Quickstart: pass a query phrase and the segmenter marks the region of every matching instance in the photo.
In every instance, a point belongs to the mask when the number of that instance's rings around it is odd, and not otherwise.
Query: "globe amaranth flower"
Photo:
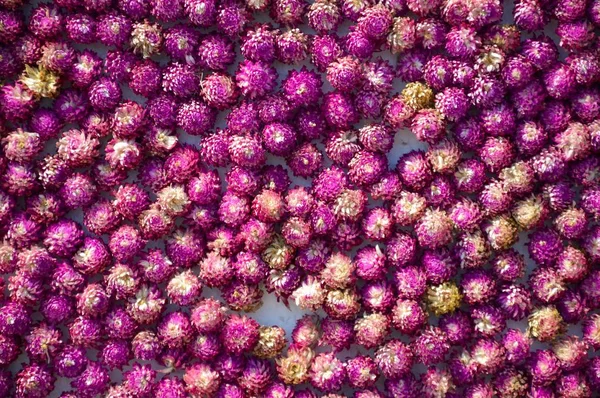
[[[237,86],[245,97],[252,99],[260,98],[271,92],[274,88],[276,83],[277,74],[275,69],[264,61],[254,61],[246,60],[239,64],[235,79]]]
[[[242,53],[245,58],[251,61],[262,61],[266,63],[272,63],[275,57],[275,41],[276,35],[271,26],[267,24],[259,24],[249,29],[242,38],[242,42],[240,48]]]
[[[315,354],[310,348],[296,347],[292,345],[285,356],[279,357],[276,361],[278,378],[287,384],[292,385],[301,384],[309,379],[309,372],[312,360]]]
[[[254,320],[245,316],[231,315],[225,322],[222,327],[220,335],[224,347],[227,352],[234,354],[238,354],[251,351],[256,345],[260,338],[260,328],[257,322]]]
[[[56,378],[51,373],[47,366],[33,363],[22,366],[24,367],[17,373],[14,381],[15,385],[15,391],[16,397],[35,397],[33,398],[48,396],[53,391]]]
[[[391,311],[390,316],[392,325],[402,333],[412,335],[414,334],[424,326],[426,322],[426,316],[425,312],[419,303],[413,300],[406,300],[398,299]]]
[[[462,296],[457,286],[450,282],[446,282],[439,285],[431,286],[427,289],[426,298],[428,308],[437,316],[453,312],[460,306],[461,302]]]
[[[304,60],[308,57],[309,49],[309,36],[296,28],[294,28],[277,35],[276,39],[276,60],[285,64],[295,64]]]

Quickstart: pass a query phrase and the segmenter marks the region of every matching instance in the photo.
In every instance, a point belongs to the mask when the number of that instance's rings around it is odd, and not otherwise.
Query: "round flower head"
[[[109,247],[114,257],[119,261],[129,261],[144,247],[145,243],[144,239],[140,236],[140,232],[136,229],[128,225],[123,225],[111,234],[109,241]]]
[[[73,320],[73,321],[68,327],[68,331],[73,344],[87,348],[96,348],[104,336],[102,334],[102,324],[97,320],[79,316]]]
[[[482,209],[478,204],[467,199],[462,199],[453,205],[448,215],[456,227],[462,230],[471,231],[475,230],[482,219],[483,215]]]
[[[407,127],[410,123],[410,121],[415,112],[415,110],[412,106],[408,105],[402,96],[397,95],[390,99],[387,103],[384,108],[384,121],[392,127],[397,128]]]
[[[36,301],[41,299],[43,292],[43,288],[42,281],[34,278],[24,272],[19,270],[17,273],[8,278],[8,287],[10,300],[30,307],[34,305]]]
[[[597,292],[597,287],[600,280],[600,273],[596,271],[592,271],[582,282],[580,286],[581,292],[586,299],[588,305],[592,308],[597,308],[600,303],[600,298]]]
[[[568,64],[575,74],[577,83],[584,85],[588,85],[598,80],[600,71],[599,67],[600,65],[592,53],[585,51],[587,52],[575,53],[568,56],[566,60]]]
[[[134,320],[141,324],[149,324],[155,322],[160,316],[166,301],[162,296],[162,292],[154,285],[147,285],[143,284],[134,295],[128,299],[127,312]]]
[[[218,71],[225,70],[228,66],[232,64],[235,58],[235,54],[233,49],[233,45],[230,39],[225,36],[218,34],[209,34],[202,39],[198,47],[198,58],[197,62],[203,67],[211,70]]]
[[[139,269],[144,277],[149,281],[155,283],[160,283],[166,281],[175,271],[172,261],[159,249],[152,249],[141,254],[141,258],[138,264]]]
[[[111,368],[115,368],[121,370],[128,363],[131,358],[131,354],[130,349],[127,342],[123,340],[108,340],[104,345],[98,355],[101,363],[106,366]]]
[[[223,346],[227,352],[234,354],[239,354],[251,351],[255,347],[259,340],[260,336],[259,324],[254,320],[245,316],[231,315],[222,326],[221,332],[220,333]]]
[[[92,174],[100,188],[107,190],[113,188],[122,183],[127,177],[127,170],[123,168],[114,168],[105,160],[100,160],[93,165],[91,170]],[[137,158],[139,154],[134,154],[133,159]],[[130,145],[125,145],[126,153],[129,146]],[[133,161],[137,163],[137,160]]]
[[[549,385],[559,377],[561,370],[559,361],[551,350],[538,350],[533,353],[532,357],[528,360],[527,365],[528,370],[531,372],[532,380],[535,384],[545,386]]]
[[[530,234],[529,238],[528,249],[530,257],[538,264],[543,265],[552,265],[556,259],[562,248],[562,243],[558,234],[552,230],[542,229]]]
[[[435,327],[431,327],[426,329],[417,337],[412,346],[414,350],[416,359],[417,360],[426,365],[430,365],[441,361],[448,351],[450,347],[445,334],[441,329]]]
[[[291,398],[296,396],[295,391],[291,387],[279,382],[274,382],[265,390],[265,398],[275,398],[279,397],[284,398]]]
[[[221,383],[221,375],[208,364],[198,363],[187,368],[183,377],[183,380],[187,393],[193,396],[212,396],[217,392]]]
[[[40,398],[48,396],[53,390],[56,379],[49,370],[47,366],[34,363],[29,364],[25,364],[22,368],[16,375],[14,380],[16,397],[23,398],[25,397]]]
[[[582,121],[586,122],[593,121],[600,114],[600,110],[598,106],[597,101],[600,96],[600,93],[594,88],[585,88],[580,90],[579,90],[573,95],[572,102],[572,108],[576,116],[578,116]],[[583,148],[587,150],[587,145]]]
[[[329,126],[338,129],[347,129],[359,121],[359,116],[351,97],[347,94],[339,92],[332,92],[326,94],[323,100],[322,111]]]
[[[308,55],[309,45],[308,35],[296,28],[293,28],[282,33],[276,36],[276,60],[285,64],[296,64],[306,59]]]
[[[277,76],[274,68],[262,61],[250,61],[246,60],[239,64],[236,79],[237,86],[245,97],[252,99],[262,97],[273,90],[275,86]]]
[[[45,321],[52,325],[57,325],[71,318],[74,312],[74,306],[72,301],[68,296],[60,294],[49,295],[44,298],[40,305],[40,311],[44,317]]]
[[[435,249],[449,243],[452,237],[452,230],[453,226],[451,220],[445,212],[440,210],[427,209],[415,228],[420,247]]]
[[[407,153],[401,156],[396,166],[396,170],[400,176],[402,181],[409,189],[417,191],[422,189],[431,181],[432,175],[431,169],[423,152],[416,150]]]
[[[60,77],[56,74],[48,70],[43,66],[36,67],[25,65],[25,69],[19,80],[28,90],[34,94],[36,98],[44,97],[49,98],[57,97],[60,84]],[[35,117],[39,110],[32,116]]]
[[[434,284],[438,284],[449,281],[456,272],[457,266],[457,261],[447,249],[439,249],[434,251],[426,251],[423,253],[422,262],[427,279]]]
[[[393,135],[392,131],[382,124],[369,124],[359,129],[358,137],[361,144],[368,150],[372,152],[377,152],[386,153],[390,151],[393,145]]]
[[[397,233],[388,240],[385,253],[390,264],[397,266],[403,266],[409,263],[414,259],[416,252],[416,241],[412,236],[402,233]]]
[[[500,307],[507,317],[514,320],[520,320],[529,314],[532,308],[531,296],[527,290],[520,285],[508,285],[503,287],[502,287],[497,298],[497,301]]]
[[[314,144],[308,143],[304,143],[295,149],[288,158],[287,163],[294,175],[306,178],[313,176],[321,167],[323,159],[323,156],[321,152]]]
[[[146,122],[146,109],[136,102],[126,100],[121,103],[114,111],[112,116],[114,136],[117,138],[133,138],[139,135]]]
[[[304,315],[303,317],[297,320],[291,336],[294,347],[302,349],[315,346],[319,339],[320,333],[318,321],[314,316],[308,315]]]
[[[422,216],[425,212],[427,205],[427,200],[419,194],[406,191],[401,191],[392,204],[391,211],[395,221],[398,225],[407,226],[415,224]]]
[[[576,336],[568,336],[552,343],[552,349],[558,360],[563,371],[568,372],[576,370],[585,365],[587,361],[587,353],[589,346],[585,341]]]
[[[284,156],[289,154],[293,150],[296,145],[296,137],[297,135],[294,129],[290,125],[282,123],[272,123],[266,125],[262,130],[261,135],[263,144],[268,151],[278,156]]]
[[[291,70],[286,78],[282,83],[282,89],[287,100],[292,104],[298,106],[307,106],[316,103],[322,94],[321,88],[322,82],[320,75],[304,67],[300,70]]]
[[[193,334],[192,327],[188,316],[181,312],[172,312],[163,317],[157,327],[157,334],[159,338],[166,345],[171,348],[182,348],[192,340]]]
[[[162,86],[163,90],[174,95],[179,98],[188,98],[194,94],[200,82],[198,77],[195,72],[195,70],[192,66],[176,62],[170,64],[164,69],[162,79]]]
[[[361,60],[365,60],[369,59],[372,55],[375,49],[375,43],[368,38],[363,32],[356,28],[356,25],[349,28],[349,33],[345,37],[343,41],[345,49],[348,54]]]
[[[266,124],[274,122],[287,122],[292,118],[294,109],[281,93],[268,95],[258,102],[258,115],[261,121]]]
[[[468,98],[462,89],[458,88],[447,88],[442,92],[438,93],[435,98],[435,107],[447,120],[452,121],[458,120],[465,116],[470,106]]]
[[[581,204],[584,210],[592,215],[597,220],[600,216],[600,191],[595,188],[585,188],[582,194],[582,200]],[[556,204],[562,205],[555,210],[565,210],[569,205],[568,200],[572,201],[574,195],[569,185],[566,182],[555,188],[562,188],[560,192],[556,192],[555,197],[561,201]],[[555,190],[549,189],[550,193]],[[554,188],[552,185],[547,188]]]
[[[227,284],[233,277],[233,270],[230,265],[231,261],[229,258],[220,256],[217,252],[211,250],[200,263],[200,275],[201,281],[210,287],[223,286]]]
[[[358,137],[356,130],[340,130],[335,133],[330,135],[326,142],[325,152],[335,163],[341,166],[347,166],[354,156],[354,155],[360,151],[360,145],[357,143]],[[321,185],[328,181],[320,181]]]
[[[245,58],[251,61],[262,61],[266,63],[272,63],[275,57],[275,40],[276,36],[270,25],[264,24],[259,24],[249,29],[242,38],[241,52]]]
[[[259,358],[273,358],[279,355],[285,346],[286,345],[285,332],[283,329],[277,326],[270,327],[261,327],[260,332],[259,341],[254,349],[253,354]]]
[[[414,334],[423,327],[426,321],[426,316],[425,312],[418,302],[413,300],[406,300],[398,299],[391,311],[390,315],[393,326],[402,333],[412,335]]]
[[[348,175],[351,182],[358,185],[369,185],[373,184],[379,180],[385,171],[387,171],[387,160],[385,156],[367,151],[358,151],[352,158],[348,164],[349,172],[348,170]]]
[[[431,286],[427,289],[426,298],[428,308],[437,316],[455,311],[460,305],[462,297],[458,288],[456,285],[450,282],[446,282],[435,286]]]
[[[430,117],[437,116],[441,119],[442,115],[434,112],[430,109],[434,102],[434,94],[432,89],[428,86],[420,82],[411,82],[406,85],[401,94],[406,104],[411,107],[416,111],[426,110],[421,114],[425,117],[430,116]]]
[[[529,324],[528,329],[529,334],[540,341],[544,342],[553,340],[564,331],[565,326],[562,317],[555,307],[551,306],[541,307],[534,310],[528,319]]]
[[[121,216],[111,204],[107,200],[101,199],[88,208],[84,210],[84,224],[90,232],[100,235],[112,232],[119,224],[121,220]]]
[[[567,323],[574,324],[580,322],[590,309],[587,301],[583,294],[577,291],[573,291],[569,290],[557,301],[556,306],[563,319]]]
[[[333,353],[323,353],[316,356],[311,363],[309,376],[312,385],[318,389],[325,392],[332,392],[340,389],[346,378],[346,370],[343,363],[335,357]]]
[[[153,24],[145,20],[145,21],[134,24],[131,33],[130,45],[134,53],[140,55],[145,59],[150,57],[159,53],[163,44],[163,34],[161,25],[157,24]]]
[[[311,27],[320,34],[324,34],[330,31],[335,31],[342,19],[342,16],[337,2],[326,0],[319,0],[309,6],[307,13],[306,13],[309,25]]]
[[[193,356],[203,361],[209,361],[214,359],[218,355],[221,350],[221,344],[217,335],[213,334],[198,334],[190,344],[189,350]]]
[[[540,115],[540,120],[545,130],[550,133],[557,133],[560,131],[565,129],[571,121],[572,115],[569,109],[565,103],[560,101],[555,100],[553,101],[549,101]]]
[[[138,185],[130,184],[125,184],[118,187],[118,188],[114,194],[115,198],[112,203],[116,211],[125,219],[134,220],[148,207],[150,203],[148,193],[142,189]]]
[[[184,10],[183,7],[183,1],[168,2],[161,0],[152,0],[150,10],[151,15],[155,18],[160,22],[173,22],[183,17]]]
[[[262,305],[262,298],[263,292],[258,285],[248,285],[238,281],[234,281],[227,286],[222,291],[224,299],[231,310],[237,311],[254,312]]]
[[[85,274],[92,274],[101,272],[109,265],[111,260],[109,251],[105,244],[100,240],[95,238],[85,237],[83,243],[72,258],[74,267]]]
[[[216,115],[216,111],[203,102],[198,100],[191,100],[181,104],[177,111],[176,122],[178,126],[191,135],[204,135],[212,128],[215,122]]]
[[[353,91],[359,84],[362,79],[362,72],[359,61],[352,57],[348,56],[346,57],[341,57],[329,64],[327,68],[327,79],[334,88],[342,92]]]
[[[164,34],[164,50],[171,58],[180,61],[184,61],[191,64],[196,61],[194,53],[198,45],[199,39],[199,35],[197,31],[186,25],[180,24],[166,30]]]
[[[208,105],[217,109],[222,110],[229,107],[235,103],[237,98],[237,92],[235,84],[230,76],[226,74],[218,72],[216,72],[204,78],[200,84],[201,90],[201,95]]]
[[[561,252],[557,258],[555,266],[559,276],[563,280],[568,283],[575,283],[581,281],[586,276],[589,271],[589,264],[583,251],[572,246],[566,246]]]
[[[453,344],[463,344],[470,339],[473,333],[473,324],[469,316],[464,312],[457,311],[445,314],[440,317],[438,325],[442,331],[446,333],[449,341]]]
[[[473,321],[475,334],[487,337],[491,337],[500,332],[506,327],[506,318],[499,308],[488,305],[481,305],[481,306],[472,308],[470,314]]]
[[[5,236],[13,247],[16,249],[26,248],[40,239],[42,225],[34,221],[30,216],[25,213],[16,213],[13,217],[8,226],[8,229]]]
[[[189,0],[191,1],[184,1],[183,3],[185,16],[189,19],[192,24],[197,26],[206,27],[215,23],[217,11],[217,5],[215,1]]]
[[[247,167],[253,169],[262,166],[265,161],[265,152],[257,138],[246,136],[237,136],[237,135],[230,138],[228,147],[229,155],[234,163],[242,167]]]
[[[161,343],[158,338],[153,332],[149,331],[141,331],[135,335],[132,341],[132,351],[136,359],[149,360],[156,359],[162,347]]]
[[[320,36],[316,36],[313,40],[311,49],[312,63],[316,66],[319,71],[325,71],[329,64],[342,55],[342,49],[338,41],[339,41],[337,36],[327,35],[322,35]]]
[[[63,124],[60,120],[55,112],[49,109],[41,108],[34,112],[28,124],[29,130],[39,135],[40,139],[44,142],[51,138],[58,136],[60,130],[63,126]]]
[[[483,230],[491,247],[496,250],[503,250],[507,249],[517,241],[518,237],[518,232],[517,227],[513,219],[505,214],[494,217],[485,222],[484,221]]]
[[[51,274],[56,265],[56,260],[50,256],[48,251],[39,246],[33,246],[29,248],[20,250],[17,256],[17,264],[18,272],[22,273],[27,276],[30,276],[34,278],[44,278]]]
[[[81,315],[89,317],[97,317],[102,315],[107,312],[109,305],[109,297],[102,285],[94,283],[91,283],[86,286],[81,293],[76,296],[76,302],[77,312]]]
[[[73,378],[79,376],[86,368],[88,360],[85,355],[85,351],[83,348],[72,345],[67,345],[59,352],[53,362],[58,375],[64,377]]]
[[[337,320],[327,317],[322,322],[320,326],[321,330],[321,336],[318,342],[318,346],[331,346],[335,352],[341,351],[349,348],[354,339],[353,323],[348,321]]]
[[[27,344],[25,348],[30,359],[40,361],[42,362],[55,358],[61,349],[63,344],[60,331],[43,323],[32,329],[30,333],[25,338]],[[8,350],[7,355],[11,355],[10,351],[14,348],[7,346]],[[19,354],[15,353],[15,358]]]
[[[357,265],[347,256],[339,252],[337,253],[333,253],[327,260],[320,274],[322,280],[327,287],[334,289],[338,289],[345,288],[355,280],[355,276],[354,273]]]
[[[594,349],[597,349],[600,345],[600,317],[596,314],[592,314],[587,316],[582,324],[582,337],[584,341]]]
[[[165,377],[158,381],[155,385],[154,393],[157,398],[185,398],[187,393],[186,392],[185,385],[180,379],[176,377],[170,378]]]
[[[502,344],[504,347],[506,354],[506,359],[512,364],[519,365],[530,356],[530,349],[532,342],[530,337],[525,333],[517,329],[508,329],[502,338]]]
[[[36,103],[35,94],[28,89],[24,84],[18,82],[11,85],[5,85],[0,91],[0,99],[2,99],[2,106],[0,106],[0,110],[5,118],[9,121],[20,121],[26,119],[31,113]]]
[[[124,309],[120,308],[115,308],[108,313],[104,319],[107,329],[107,333],[111,338],[122,339],[132,339],[136,334],[138,327],[137,323],[130,317]]]
[[[306,2],[298,0],[274,0],[272,4],[270,15],[274,20],[283,25],[295,27],[302,22],[302,16],[303,16],[307,5]]]
[[[549,210],[542,196],[533,196],[516,202],[512,209],[511,214],[513,218],[520,227],[525,230],[529,230],[542,225],[547,217]]]

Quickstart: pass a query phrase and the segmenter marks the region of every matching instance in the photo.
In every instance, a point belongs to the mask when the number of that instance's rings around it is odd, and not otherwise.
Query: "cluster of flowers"
[[[0,0],[0,234],[0,367],[7,368],[24,352],[29,360],[14,374],[0,369],[0,396],[45,397],[53,391],[57,377],[69,378],[74,391],[60,397],[266,397],[343,397],[342,388],[350,388],[355,398],[400,397],[589,397],[600,388],[600,358],[588,353],[600,347],[600,169],[600,45],[594,30],[600,27],[600,0],[516,0],[513,24],[501,25],[505,5],[499,0],[319,0],[81,0],[59,0],[30,7],[21,0]],[[289,343],[281,326],[262,326],[244,314],[260,308],[264,291],[309,312],[323,311],[327,316],[306,315],[297,322]],[[396,132],[407,127],[428,149],[403,153],[394,169],[387,167]],[[525,256],[512,247],[528,230],[527,251],[534,269],[527,273]],[[554,19],[559,45],[540,32]],[[219,289],[223,302],[202,296],[203,287]],[[268,12],[274,24],[254,23],[253,16]],[[277,69],[281,64],[296,65],[280,82]],[[121,384],[111,384],[110,371],[124,369]],[[219,113],[226,110],[226,129],[214,128]],[[383,50],[397,56],[397,65],[375,55]],[[527,330],[507,328],[507,322],[526,320]],[[310,183],[308,187],[292,186],[289,173]],[[582,324],[581,338],[568,333],[568,326]],[[84,46],[109,47],[105,58]],[[345,20],[352,25],[343,37],[335,33]],[[348,359],[339,353],[353,346],[359,352]],[[267,164],[267,158],[281,157],[286,166]],[[427,368],[421,376],[411,371],[420,363]],[[408,83],[399,94],[392,91],[402,81]],[[315,35],[300,29],[305,20]],[[160,372],[141,360],[161,364]]]

